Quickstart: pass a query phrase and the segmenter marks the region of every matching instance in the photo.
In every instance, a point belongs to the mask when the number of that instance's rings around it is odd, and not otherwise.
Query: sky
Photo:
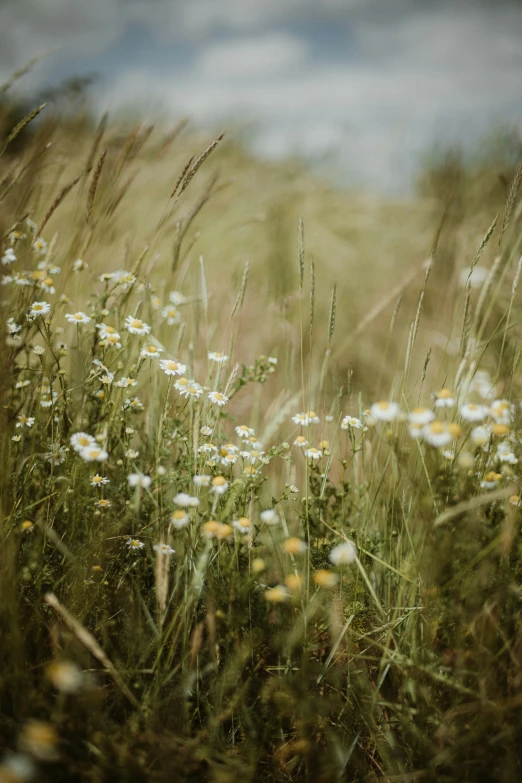
[[[151,118],[173,119],[188,115],[199,125],[242,133],[256,153],[273,159],[296,153],[329,170],[344,183],[382,191],[403,190],[411,182],[419,156],[436,143],[473,143],[493,125],[522,124],[522,0],[0,0],[0,82],[34,56],[52,49],[19,83],[18,89],[31,96],[69,77],[97,73],[92,95],[97,110],[135,110]]]

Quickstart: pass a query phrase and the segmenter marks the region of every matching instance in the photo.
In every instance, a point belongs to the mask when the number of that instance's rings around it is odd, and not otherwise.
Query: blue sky
[[[419,154],[437,140],[474,142],[493,123],[522,122],[522,4],[513,0],[241,0],[3,0],[0,9],[0,80],[39,52],[55,49],[21,82],[20,89],[31,93],[70,76],[96,71],[101,76],[93,92],[98,109],[138,108],[148,114],[172,118],[189,114],[197,124],[246,129],[255,151],[272,158],[297,152],[317,161],[326,159],[342,181],[380,190],[405,189]]]

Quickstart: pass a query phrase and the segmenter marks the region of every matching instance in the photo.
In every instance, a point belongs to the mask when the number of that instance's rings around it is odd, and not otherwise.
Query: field
[[[0,158],[1,364],[0,748],[0,781],[208,781],[214,783],[373,781],[513,782],[522,779],[522,666],[520,498],[522,325],[520,315],[520,170],[490,167],[469,177],[451,160],[429,174],[418,196],[392,200],[336,190],[295,160],[275,165],[254,160],[233,135],[207,139],[184,123],[172,128],[55,116],[48,108],[12,129],[2,122],[5,148]]]

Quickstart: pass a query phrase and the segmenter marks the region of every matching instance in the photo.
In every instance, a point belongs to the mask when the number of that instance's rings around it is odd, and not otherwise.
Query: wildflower
[[[22,327],[15,322],[13,317],[9,317],[11,318],[8,318],[6,323],[7,327],[7,331],[10,335],[14,335],[19,332],[21,331]]]
[[[306,542],[301,539],[297,537],[289,537],[283,541],[283,548],[287,554],[296,555],[304,553],[308,548]]]
[[[516,507],[520,505],[521,500],[520,496],[514,495],[513,495],[509,497],[508,502]]]
[[[509,427],[505,424],[494,423],[491,427],[491,431],[492,435],[499,436],[505,436],[509,434]]]
[[[125,319],[125,324],[126,328],[130,333],[143,336],[150,333],[151,327],[147,324],[141,320],[129,315]]]
[[[398,404],[394,402],[380,401],[373,404],[370,409],[370,415],[378,421],[384,421],[389,422],[395,420],[399,415],[400,410]]]
[[[194,485],[198,487],[209,487],[211,482],[211,476],[207,475],[193,475],[193,481]]]
[[[79,311],[73,314],[66,314],[65,317],[70,323],[85,324],[89,323],[92,319],[83,312]]]
[[[289,599],[289,595],[287,589],[285,585],[277,585],[274,587],[270,588],[265,591],[264,595],[266,600],[271,603],[281,603]]]
[[[67,455],[68,449],[65,447],[58,444],[52,444],[49,451],[44,454],[45,459],[54,466],[62,464],[65,460]]]
[[[264,457],[265,451],[252,450],[250,451],[241,451],[239,455],[248,461],[253,465],[259,461],[266,463],[268,461]]]
[[[44,393],[40,400],[40,406],[46,408],[51,407],[58,398],[58,393],[54,391],[51,393]]]
[[[498,444],[496,455],[496,459],[503,462],[513,465],[518,463],[518,459],[513,451],[511,445],[507,442],[502,442]]]
[[[308,414],[303,412],[295,415],[292,418],[293,423],[298,424],[301,426],[306,426],[310,423],[309,419]]]
[[[251,528],[251,521],[246,517],[240,517],[232,523],[233,527],[241,533],[248,533]]]
[[[277,367],[278,359],[275,357],[268,357],[267,360],[268,364],[269,364],[275,367],[276,365]]]
[[[419,424],[409,424],[408,430],[409,436],[413,439],[418,439],[423,437],[423,426]]]
[[[187,385],[183,385],[180,391],[181,395],[187,397],[193,397],[197,399],[202,395],[204,390],[199,384],[192,380]]]
[[[175,553],[175,551],[173,548],[166,544],[155,544],[153,547],[154,551],[162,555],[169,556]]]
[[[90,446],[95,445],[95,438],[88,434],[84,432],[77,432],[72,435],[70,439],[70,444],[74,450],[80,453],[82,449]]]
[[[301,448],[305,448],[309,445],[307,439],[303,436],[299,436],[294,440],[293,445]]]
[[[250,436],[242,440],[244,444],[249,446],[249,448],[257,450],[262,450],[263,448],[262,444],[258,440],[255,436]],[[229,448],[231,445],[229,443]],[[237,447],[232,447],[234,449]]]
[[[111,506],[111,502],[109,500],[105,499],[104,498],[96,500],[94,504],[103,509],[107,508]]]
[[[73,272],[77,274],[78,273],[87,267],[87,264],[81,259],[76,259],[73,264]]]
[[[1,259],[1,263],[6,266],[16,262],[16,254],[12,248],[7,248],[4,253]]]
[[[194,507],[198,506],[200,502],[198,498],[190,495],[186,493],[181,492],[176,494],[173,499],[174,503],[182,507]]]
[[[159,356],[163,349],[151,344],[143,347],[140,352],[140,358],[150,358],[159,359]]]
[[[84,683],[84,675],[80,668],[72,662],[68,661],[55,661],[48,666],[46,672],[47,676],[53,685],[60,691],[64,693],[74,693],[81,689]]]
[[[323,454],[321,450],[314,447],[309,447],[311,448],[306,449],[304,453],[306,457],[312,460],[317,460],[321,458]]]
[[[162,313],[163,318],[167,320],[167,325],[174,325],[180,323],[181,319],[181,315],[175,306],[169,305],[163,308]]]
[[[341,424],[341,428],[345,430],[351,428],[355,429],[359,429],[363,428],[363,425],[359,418],[353,417],[347,415],[342,419]]]
[[[438,421],[434,421],[423,428],[423,437],[426,442],[432,446],[442,448],[450,444],[453,438],[451,433],[446,423]]]
[[[486,489],[495,489],[504,476],[494,471],[489,471],[484,477],[480,484],[481,488]]]
[[[25,379],[27,380],[21,380],[17,381],[15,385],[15,389],[25,388],[31,384],[31,380]]]
[[[218,540],[224,540],[229,537],[232,533],[232,527],[229,525],[224,523],[216,522],[211,521],[203,525],[206,536],[210,538],[214,537]]]
[[[125,456],[127,459],[134,460],[139,456],[139,452],[133,449],[129,449],[125,451]]]
[[[205,425],[200,428],[200,433],[206,437],[210,437],[212,435],[213,431],[212,427],[210,427],[206,425]]]
[[[209,352],[208,355],[208,359],[215,362],[219,364],[225,363],[228,359],[229,357],[223,353],[221,352]]]
[[[108,452],[94,444],[83,448],[79,452],[80,456],[86,461],[89,462],[96,461],[101,462],[105,461],[109,457]]]
[[[40,284],[40,288],[44,291],[51,294],[55,294],[56,290],[54,286],[54,280],[50,277],[43,279]]]
[[[345,565],[354,562],[357,558],[357,550],[355,546],[352,542],[347,541],[333,547],[328,556],[330,562],[334,565]]]
[[[229,400],[228,396],[216,391],[212,391],[207,395],[211,402],[221,407],[227,404]]]
[[[26,235],[24,233],[17,230],[13,230],[8,236],[9,240],[12,246],[16,242],[18,241],[26,238]]]
[[[28,417],[21,414],[17,416],[16,428],[21,428],[25,427],[30,428],[34,425],[35,417]]]
[[[32,245],[32,249],[37,252],[41,254],[45,254],[47,250],[47,243],[42,237],[38,237],[33,241]]]
[[[107,484],[111,481],[108,478],[100,476],[99,474],[95,474],[91,479],[90,482],[91,486],[98,486]]]
[[[173,291],[169,293],[169,301],[176,306],[183,304],[188,300],[181,292],[177,291]]]
[[[23,532],[27,532],[33,529],[34,526],[32,521],[28,520],[26,520],[22,522],[20,526],[20,530]]]
[[[164,371],[167,376],[174,376],[178,375],[183,376],[186,371],[186,365],[173,360],[160,360],[159,367]]]
[[[279,517],[275,509],[265,509],[260,514],[260,518],[263,523],[269,525],[276,525],[279,521]]]
[[[33,319],[39,316],[45,315],[49,313],[51,309],[51,305],[46,302],[34,302],[31,306],[27,317]]]
[[[11,440],[15,442],[20,442],[21,440],[21,436],[19,435],[16,435],[12,436]]]
[[[221,495],[225,493],[228,489],[229,483],[223,476],[217,476],[212,479],[211,484],[211,490],[217,495]]]
[[[144,543],[137,539],[129,538],[126,542],[126,546],[130,549],[137,550],[141,549],[144,547]]]
[[[189,524],[189,517],[187,513],[182,510],[177,510],[171,514],[170,519],[170,524],[178,530],[182,529],[184,527]]]
[[[509,425],[512,419],[514,412],[514,407],[508,400],[497,399],[492,402],[489,412],[491,416],[497,424]]]
[[[123,346],[120,341],[120,336],[117,332],[106,336],[105,338],[100,341],[100,346],[107,348],[114,348],[119,349]]]
[[[313,575],[313,580],[315,584],[319,587],[326,588],[333,588],[337,584],[338,580],[338,575],[326,569],[318,569]]]
[[[174,388],[181,393],[183,393],[190,382],[189,381],[186,377],[182,376],[182,377],[178,378],[174,384]]]
[[[460,406],[459,412],[462,418],[468,421],[482,421],[488,416],[489,410],[487,406],[483,405],[479,405],[472,403],[467,403]]]
[[[130,387],[137,386],[137,380],[131,377],[123,377],[116,382],[116,386],[120,388],[126,388]]]
[[[217,452],[217,448],[214,444],[210,443],[203,443],[198,449],[198,453],[203,453],[212,454]]]
[[[58,743],[58,735],[53,725],[47,722],[36,720],[30,720],[23,728],[19,739],[20,749],[34,756],[37,759],[43,761],[53,761],[57,756],[56,748]]]
[[[488,426],[481,426],[481,425],[472,429],[470,435],[471,439],[475,445],[483,446],[488,443],[491,437],[491,428]]]
[[[255,436],[255,430],[245,425],[240,425],[235,427],[236,434],[240,437],[247,437],[251,436],[251,437]]]
[[[151,477],[141,473],[132,473],[127,476],[128,483],[130,487],[138,487],[146,489],[150,488],[151,482]]]
[[[104,340],[111,335],[117,335],[119,339],[120,335],[115,328],[104,323],[100,323],[95,325],[97,330],[99,330],[101,339]]]
[[[440,408],[451,408],[455,406],[455,401],[452,393],[449,389],[443,388],[435,395],[435,407]]]
[[[126,410],[130,409],[133,410],[144,410],[144,405],[137,396],[132,398],[127,398],[124,400],[123,407]]]
[[[296,593],[300,591],[303,585],[303,576],[293,573],[288,575],[285,579],[285,585],[291,592]]]
[[[422,407],[417,407],[411,411],[408,418],[411,424],[424,426],[424,425],[428,424],[435,419],[435,414],[430,409]]]

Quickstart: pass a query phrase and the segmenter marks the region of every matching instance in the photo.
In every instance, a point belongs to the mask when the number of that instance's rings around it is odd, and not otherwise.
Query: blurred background
[[[88,100],[95,114],[109,110],[125,117],[135,113],[173,120],[187,115],[200,127],[226,129],[262,157],[275,160],[291,156],[302,158],[337,184],[389,194],[411,192],[421,165],[438,149],[459,146],[476,152],[478,141],[497,139],[507,129],[517,134],[522,116],[522,3],[514,0],[257,0],[2,0],[0,7],[0,83],[31,58],[46,54],[12,89],[17,99],[30,105],[44,100],[78,102]]]

